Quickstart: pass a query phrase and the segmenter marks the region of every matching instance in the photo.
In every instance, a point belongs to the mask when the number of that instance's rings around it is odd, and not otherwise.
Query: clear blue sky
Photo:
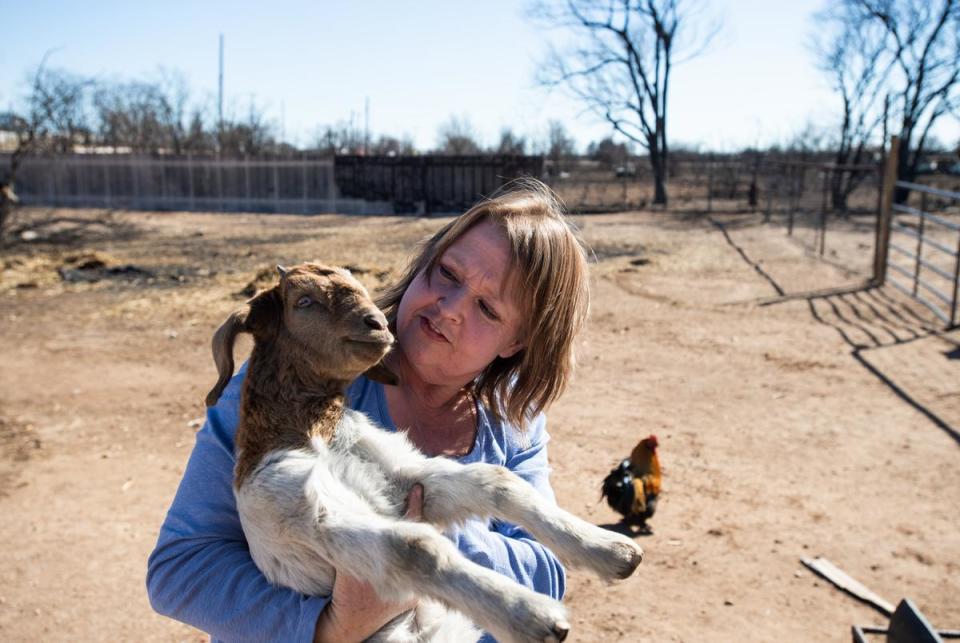
[[[196,97],[216,104],[218,34],[225,34],[225,102],[237,114],[245,111],[252,97],[288,139],[301,144],[311,141],[320,126],[354,118],[362,126],[365,97],[370,97],[370,132],[410,136],[421,149],[435,145],[439,125],[454,115],[468,118],[485,144],[493,143],[504,125],[530,137],[544,137],[548,119],[561,119],[581,145],[609,134],[607,128],[583,113],[578,103],[535,86],[533,77],[551,34],[539,31],[524,15],[525,2],[504,0],[464,1],[369,1],[363,2],[275,1],[193,2],[0,0],[6,30],[0,42],[0,107],[14,106],[26,88],[25,77],[49,49],[56,49],[49,65],[89,76],[126,79],[149,76],[161,67],[183,71]],[[824,1],[705,0],[723,21],[723,31],[706,54],[675,68],[671,83],[669,134],[673,142],[722,149],[787,141],[808,122],[828,123],[837,104],[805,45],[813,28],[811,15]],[[936,133],[948,143],[960,139],[960,125],[947,121]]]

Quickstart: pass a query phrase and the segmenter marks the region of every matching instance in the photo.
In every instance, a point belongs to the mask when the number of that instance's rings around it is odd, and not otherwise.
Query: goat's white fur
[[[464,558],[451,543],[430,525],[399,520],[407,491],[417,482],[424,486],[424,520],[441,528],[473,516],[495,516],[522,525],[566,562],[590,567],[606,579],[628,575],[639,561],[640,549],[625,537],[594,527],[551,504],[524,481],[502,467],[485,464],[463,465],[443,458],[426,458],[401,434],[384,432],[360,412],[347,410],[330,444],[315,438],[311,450],[275,451],[263,459],[237,493],[238,510],[254,561],[270,581],[312,595],[330,595],[337,567],[375,585],[383,599],[401,601],[415,593],[453,607],[504,641],[557,641],[555,630],[567,627],[564,606]],[[396,620],[376,640],[464,640],[463,620],[427,602],[416,614],[419,634],[411,629],[410,618]]]

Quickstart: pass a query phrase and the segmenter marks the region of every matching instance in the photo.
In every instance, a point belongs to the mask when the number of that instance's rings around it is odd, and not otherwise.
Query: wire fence
[[[808,253],[834,264],[852,276],[871,278],[874,261],[876,227],[882,192],[881,165],[839,166],[828,164],[781,162],[769,165],[760,188],[764,196],[762,202],[764,221],[784,226],[787,235]]]
[[[756,210],[760,199],[759,189],[766,166],[753,159],[717,159],[704,157],[693,159],[675,159],[669,163],[667,180],[668,202],[669,210],[675,212],[702,212],[706,213],[737,212]],[[571,211],[585,213],[629,211],[653,207],[654,177],[648,164],[634,163],[611,169],[594,162],[582,161],[565,166],[550,167],[549,183]]]
[[[330,159],[265,159],[261,158],[229,159],[182,157],[142,157],[119,155],[70,155],[26,158],[17,176],[16,192],[22,204],[61,207],[93,207],[150,210],[229,211],[279,212],[304,214],[328,212],[381,214],[391,211],[390,203],[339,197],[334,180],[334,161]]]

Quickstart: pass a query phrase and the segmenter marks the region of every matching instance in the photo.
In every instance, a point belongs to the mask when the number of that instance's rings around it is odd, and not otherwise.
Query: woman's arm
[[[181,484],[160,533],[158,543],[148,562],[147,587],[151,604],[157,612],[195,626],[220,640],[361,641],[399,614],[410,609],[412,605],[381,602],[372,587],[345,577],[336,581],[332,597],[310,597],[270,584],[253,562],[241,526],[233,492],[234,444],[243,374],[235,376],[214,408],[208,410],[206,424],[200,432]],[[422,490],[412,492],[406,518],[419,521],[422,510]]]
[[[558,600],[562,599],[565,589],[565,570],[551,551],[535,540],[530,534],[516,526],[496,521],[489,526],[479,521],[468,521],[465,525],[452,533],[451,537],[459,549],[474,562],[498,572],[540,593],[548,595]],[[545,428],[546,416],[541,414],[532,421],[525,435],[528,445],[509,454],[505,466],[532,485],[543,497],[544,502],[555,503],[555,497],[549,483],[549,469],[547,453],[548,435]]]
[[[234,457],[234,434],[237,422],[241,375],[237,375],[227,388],[216,406],[208,410],[206,424],[200,432],[175,498],[161,529],[157,545],[148,562],[147,587],[151,605],[158,612],[194,626],[221,640],[269,640],[312,641],[318,616],[330,599],[304,596],[296,592],[271,585],[253,563],[241,527],[232,488]]]

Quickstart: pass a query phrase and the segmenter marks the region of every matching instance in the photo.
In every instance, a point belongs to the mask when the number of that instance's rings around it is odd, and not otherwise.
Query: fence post
[[[336,166],[336,157],[334,156],[324,175],[326,179],[326,198],[330,199],[329,203],[330,203],[329,209],[335,212],[339,211],[337,201],[338,195],[337,191],[335,170]]]
[[[97,207],[95,206],[91,206],[86,199],[87,193],[85,176],[86,162],[77,164],[77,173],[78,199],[74,202],[81,205],[81,207]]]
[[[272,166],[273,194],[273,212],[278,212],[282,211],[279,203],[280,195],[280,189],[279,170],[276,159],[273,159],[271,164]]]
[[[819,255],[823,257],[825,249],[825,237],[827,221],[828,189],[830,181],[830,170],[825,168],[821,170],[822,180],[822,193],[821,208],[819,226]]]
[[[788,219],[787,232],[788,236],[792,236],[794,224],[795,213],[798,201],[797,194],[799,187],[799,180],[794,176],[796,173],[796,167],[792,165],[788,167]]]
[[[708,181],[707,210],[708,214],[713,212],[712,211],[713,183],[714,175],[714,160],[712,154],[708,161]]]
[[[112,208],[112,200],[111,175],[109,169],[109,158],[102,163],[104,177],[106,208]]]
[[[192,154],[187,154],[187,168],[189,192],[189,211],[196,211],[195,200],[195,194],[194,175]]]
[[[957,319],[958,297],[958,282],[960,282],[960,238],[958,238],[957,252],[953,278],[953,287],[951,313],[950,312],[951,327],[957,326],[960,321]]]
[[[308,163],[306,159],[306,154],[302,153],[300,158],[302,173],[301,171],[302,187],[302,210],[303,214],[307,214],[308,210],[307,202],[308,196]]]
[[[249,159],[249,155],[245,153],[244,156],[244,190],[245,197],[244,210],[248,211],[256,211],[256,209],[251,202],[250,164]]]
[[[223,162],[222,157],[218,154],[215,161],[217,173],[217,195],[218,211],[224,211],[223,190],[222,161]]]
[[[160,198],[159,200],[163,207],[168,207],[167,204],[168,198],[166,184],[166,161],[159,159],[155,162],[157,162],[158,173],[160,177]]]
[[[138,156],[135,161],[131,165],[131,170],[133,189],[133,209],[144,209],[141,203],[140,192],[140,172],[139,172],[141,160]]]
[[[897,165],[900,143],[899,137],[892,135],[885,168],[883,182],[883,194],[877,222],[873,282],[874,286],[882,286],[885,281],[892,219],[893,199],[895,184],[897,180]]]
[[[772,216],[772,206],[774,195],[774,191],[778,189],[778,184],[775,178],[774,180],[767,183],[767,202],[763,221],[766,223],[770,223]]]

